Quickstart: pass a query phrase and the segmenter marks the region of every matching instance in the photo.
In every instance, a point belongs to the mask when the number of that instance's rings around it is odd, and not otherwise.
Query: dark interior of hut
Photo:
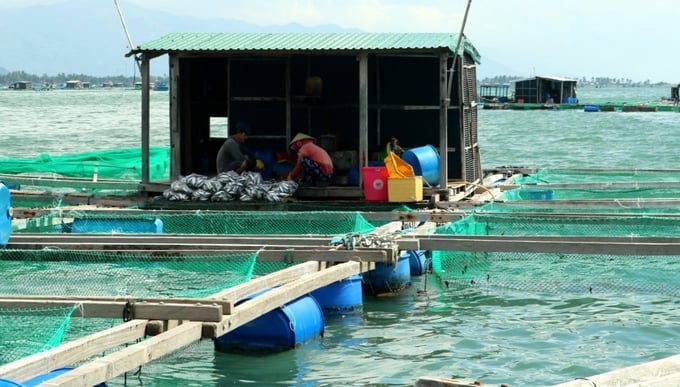
[[[300,55],[275,57],[270,54],[266,57],[189,57],[180,59],[180,99],[177,107],[180,144],[180,174],[196,173],[215,175],[215,156],[228,134],[228,127],[242,121],[248,123],[252,131],[246,144],[264,160],[271,178],[285,177],[286,161],[295,158],[288,151],[287,141],[299,131],[317,138],[317,142],[329,152],[336,167],[335,185],[358,185],[354,179],[342,177],[361,164],[358,159],[360,110],[359,103],[360,90],[358,61],[356,55]],[[385,146],[393,136],[406,148],[430,144],[438,148],[440,119],[440,79],[439,58],[431,56],[372,56],[368,60],[368,131],[369,163],[380,164]],[[459,110],[449,110],[449,148],[460,149]],[[453,82],[451,105],[458,104],[459,82]],[[449,167],[451,171],[460,170],[461,160],[450,156]],[[290,134],[285,131],[290,118]]]

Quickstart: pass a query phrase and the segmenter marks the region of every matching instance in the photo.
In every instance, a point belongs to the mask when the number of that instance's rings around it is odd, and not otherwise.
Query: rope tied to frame
[[[134,319],[134,304],[130,301],[128,300],[125,305],[123,309],[123,321],[126,322],[130,321]]]

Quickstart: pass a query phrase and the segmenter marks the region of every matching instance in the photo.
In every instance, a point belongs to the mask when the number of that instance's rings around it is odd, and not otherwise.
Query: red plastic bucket
[[[388,197],[387,183],[388,181],[388,172],[386,167],[372,167],[362,167],[362,172],[364,195],[366,201],[387,201]]]

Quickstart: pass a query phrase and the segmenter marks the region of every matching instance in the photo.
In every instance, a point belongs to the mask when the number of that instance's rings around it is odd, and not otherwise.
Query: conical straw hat
[[[312,141],[316,141],[316,139],[315,138],[310,136],[303,133],[297,133],[295,137],[293,138],[289,144],[289,146],[299,141],[307,139],[311,139]]]

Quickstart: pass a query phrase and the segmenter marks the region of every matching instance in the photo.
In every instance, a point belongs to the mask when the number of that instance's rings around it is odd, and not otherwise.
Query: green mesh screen
[[[571,200],[624,199],[675,198],[680,196],[680,187],[660,184],[656,186],[635,186],[635,183],[680,183],[680,170],[616,170],[580,169],[544,169],[532,174],[515,178],[514,184],[524,186],[524,187],[503,192],[497,199],[514,201],[523,200]],[[578,187],[568,188],[549,187],[548,184],[589,184],[595,186],[591,188]],[[607,183],[628,183],[629,187],[608,186]]]
[[[279,262],[257,262],[257,253],[227,253],[185,256],[153,255],[80,250],[72,251],[51,249],[37,250],[0,250],[0,270],[3,274],[3,280],[0,284],[0,294],[9,295],[72,296],[91,296],[182,297],[201,298],[249,280],[254,275],[265,275],[296,264],[283,254]],[[126,233],[216,234],[229,235],[252,234],[332,235],[369,232],[377,228],[357,212],[342,211],[334,212],[204,212],[178,213],[119,211],[99,212],[77,211],[63,211],[58,209],[39,217],[13,222],[13,233],[62,233],[67,232]],[[39,352],[55,337],[59,343],[64,337],[64,327],[69,326],[70,313],[64,318],[63,311],[54,310],[54,324],[45,325],[43,330],[30,328],[42,319],[29,319],[28,330],[17,331],[7,330],[0,334],[0,341],[11,343],[17,347],[14,357]],[[81,332],[95,331],[114,325],[109,320]]]
[[[0,159],[0,173],[7,174],[50,174],[62,177],[84,178],[91,179],[96,175],[101,179],[112,179],[141,180],[141,148],[130,148],[87,152],[75,154],[59,155],[40,154],[35,159],[7,158]],[[150,180],[169,179],[169,147],[151,147],[149,156],[150,164]]]
[[[608,183],[618,182],[622,183],[647,182],[676,182],[680,181],[680,170],[623,170],[609,169],[605,170],[593,169],[542,169],[536,173],[529,175],[515,178],[515,184],[519,185],[534,184],[597,183]]]
[[[558,217],[523,216],[519,215],[472,214],[460,220],[437,228],[437,233],[446,234],[469,235],[513,235],[578,236],[605,236],[670,237],[675,237],[680,229],[680,220],[672,217],[619,217],[615,216],[597,217],[580,216]]]
[[[55,208],[66,194],[83,194],[99,196],[124,196],[138,193],[139,182],[142,180],[141,149],[135,148],[86,152],[77,154],[57,155],[42,154],[33,159],[7,158],[0,159],[0,173],[10,189],[16,189],[24,192],[41,191],[41,195],[28,194],[15,196],[12,201],[13,207],[36,208]],[[151,147],[149,153],[149,176],[151,180],[169,180],[169,147]]]
[[[137,297],[194,297],[212,294],[214,288],[221,290],[248,280],[252,274],[256,253],[227,253],[216,255],[192,256],[188,258],[181,256],[152,255],[75,250],[16,250],[6,249],[0,251],[0,270],[3,274],[3,280],[0,284],[0,294],[21,295],[90,296],[110,296],[133,295]]]
[[[676,256],[621,256],[510,252],[473,252],[452,250],[432,252],[432,270],[450,287],[473,286],[494,289],[508,289],[530,292],[575,292],[584,294],[614,292],[636,294],[662,294],[675,295],[680,294],[680,276],[675,275],[680,268],[680,259]],[[648,237],[675,237],[680,226],[680,220],[666,217],[548,217],[512,215],[475,214],[453,223],[438,227],[436,234],[460,235],[519,236],[523,235],[566,236],[625,236]]]
[[[680,213],[680,201],[677,203],[648,203],[637,201],[630,202],[616,201],[612,201],[600,203],[591,203],[586,207],[581,204],[576,205],[569,203],[564,203],[557,201],[546,200],[544,201],[520,201],[490,202],[478,207],[474,208],[474,212],[485,213],[513,213],[517,214],[526,213],[532,213],[593,214],[597,213],[616,214],[675,214]]]
[[[653,257],[635,256],[579,255],[522,253],[436,251],[433,255],[433,269],[448,288],[455,289],[474,287],[498,291],[509,290],[533,293],[576,293],[585,295],[615,293],[634,296],[653,295],[680,296],[680,280],[676,273],[680,268],[680,261],[677,256],[657,256]]]
[[[154,297],[181,297],[196,298],[205,297],[249,280],[254,275],[257,253],[229,253],[183,256],[116,253],[98,251],[44,250],[17,250],[5,249],[0,251],[0,270],[3,274],[3,279],[0,283],[0,295],[7,296],[17,295],[30,296],[133,296],[137,298]],[[26,309],[0,309],[0,362],[4,363],[57,346],[61,343],[71,323],[72,308],[42,308],[38,310]],[[86,319],[97,321],[80,324],[76,336],[104,329],[122,321],[122,312],[121,319],[114,322],[109,319]],[[276,263],[262,265],[261,272],[275,268]],[[294,264],[285,261],[281,266]],[[88,327],[85,331],[82,326]]]
[[[0,308],[0,365],[12,362],[27,356],[53,348],[61,344],[66,332],[71,315],[77,306],[71,307],[60,307],[33,309],[6,309]]]
[[[613,199],[634,199],[667,198],[675,198],[680,197],[680,187],[642,187],[620,188],[535,188],[521,188],[505,191],[498,197],[498,200],[509,200],[513,201],[522,200],[590,200]]]
[[[373,231],[376,227],[365,219],[359,212],[327,212],[323,211],[297,212],[279,212],[271,211],[239,212],[228,211],[220,212],[160,213],[145,212],[138,214],[123,211],[119,214],[81,211],[55,211],[38,217],[29,219],[22,223],[13,224],[13,232],[43,232],[47,233],[76,231],[106,233],[123,233],[156,232],[156,223],[162,223],[163,232],[173,234],[315,234],[326,235]]]

